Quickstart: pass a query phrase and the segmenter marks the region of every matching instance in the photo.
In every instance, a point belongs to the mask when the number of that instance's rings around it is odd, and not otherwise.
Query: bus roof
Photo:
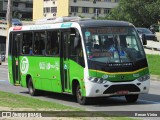
[[[84,26],[90,27],[95,26],[127,26],[132,25],[128,22],[121,21],[109,20],[96,20],[89,18],[81,18],[77,16],[63,16],[65,17],[46,18],[40,19],[35,22],[35,24],[40,24],[38,25],[43,24],[54,24],[59,23],[72,22],[76,22],[80,24],[82,28]]]
[[[132,24],[128,22],[122,21],[108,20],[88,20],[84,21],[78,21],[78,23],[79,23],[81,27],[100,27],[111,26],[109,27],[116,26],[131,26]]]
[[[132,24],[128,22],[123,21],[107,20],[99,20],[87,19],[85,20],[72,21],[68,22],[55,23],[45,24],[32,25],[22,26],[18,26],[12,27],[11,26],[10,31],[19,31],[38,30],[51,29],[56,28],[54,29],[61,28],[69,28],[77,26],[78,23],[81,27],[104,27],[108,26],[110,27],[114,26],[112,27],[117,26],[115,27],[120,26],[118,27],[125,26],[132,26]]]

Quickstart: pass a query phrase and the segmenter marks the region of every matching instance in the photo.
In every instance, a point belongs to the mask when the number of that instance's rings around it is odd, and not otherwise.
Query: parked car
[[[22,22],[18,19],[14,19],[16,18],[12,19],[12,26],[22,26]]]
[[[144,28],[136,28],[138,33],[140,37],[141,38],[142,38],[142,34],[145,34],[146,38],[146,40],[150,40],[157,41],[157,39],[156,35],[149,30],[150,29]]]
[[[12,26],[22,26],[22,21],[16,18],[13,18],[12,21]],[[1,19],[4,20],[6,20],[6,18]]]

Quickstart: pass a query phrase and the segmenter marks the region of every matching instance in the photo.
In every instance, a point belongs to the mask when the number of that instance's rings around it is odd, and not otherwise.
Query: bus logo
[[[28,58],[27,57],[23,57],[21,61],[20,69],[22,74],[26,74],[28,72],[29,66]]]

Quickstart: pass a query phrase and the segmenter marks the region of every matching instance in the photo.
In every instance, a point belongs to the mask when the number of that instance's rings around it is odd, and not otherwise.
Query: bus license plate
[[[129,93],[128,92],[127,90],[122,90],[124,91],[117,91],[116,93],[120,95],[124,95]]]

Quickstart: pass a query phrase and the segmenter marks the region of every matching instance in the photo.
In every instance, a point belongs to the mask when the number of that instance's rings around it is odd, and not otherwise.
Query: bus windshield
[[[85,44],[87,56],[88,60],[90,60],[105,63],[120,63],[135,62],[139,60],[141,60],[145,58],[145,55],[142,44],[134,27],[129,26],[127,27],[103,27],[89,28],[85,28],[83,31]]]

